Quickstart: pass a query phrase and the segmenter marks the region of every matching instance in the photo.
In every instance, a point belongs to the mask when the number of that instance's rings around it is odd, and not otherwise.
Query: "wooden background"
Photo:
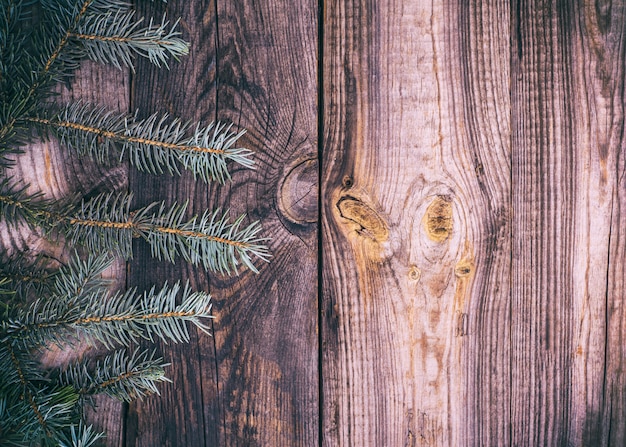
[[[249,130],[242,142],[256,151],[257,170],[234,170],[232,183],[222,187],[193,182],[189,177],[160,179],[124,168],[96,171],[50,142],[20,157],[19,172],[35,188],[60,196],[76,190],[86,194],[109,188],[130,188],[139,206],[155,199],[192,200],[194,212],[218,204],[262,221],[274,258],[256,275],[248,272],[233,278],[211,276],[182,264],[166,265],[149,259],[149,249],[138,243],[136,259],[116,271],[121,285],[147,287],[164,279],[184,279],[214,295],[214,338],[194,334],[191,344],[158,347],[173,364],[168,373],[174,383],[161,387],[162,395],[125,406],[105,399],[89,419],[109,431],[109,446],[583,446],[626,446],[626,186],[625,135],[626,5],[624,1],[456,0],[170,0],[167,4],[140,2],[141,15],[180,17],[182,34],[192,45],[191,54],[166,72],[141,62],[133,74],[86,63],[66,97],[85,98],[121,110],[162,111],[205,122],[222,119]],[[42,240],[5,233],[1,237],[16,248],[45,249]]]

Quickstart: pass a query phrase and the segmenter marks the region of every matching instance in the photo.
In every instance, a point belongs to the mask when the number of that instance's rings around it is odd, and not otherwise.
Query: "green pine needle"
[[[168,114],[161,116],[155,114],[143,120],[128,114],[109,112],[104,108],[78,102],[68,105],[59,112],[27,118],[26,122],[35,125],[44,135],[46,130],[54,131],[61,143],[83,155],[87,155],[100,163],[109,163],[114,156],[121,161],[127,157],[137,169],[153,174],[166,173],[180,175],[180,168],[191,171],[194,177],[198,177],[206,182],[215,181],[222,183],[231,178],[226,163],[233,162],[247,168],[253,168],[252,151],[235,145],[245,131],[232,132],[231,127],[221,123],[211,123],[206,126],[183,123],[177,119],[169,119]]]
[[[154,351],[144,351],[140,353],[136,351],[129,355],[125,350],[118,350],[107,356],[102,360],[97,362],[94,367],[90,367],[91,361],[83,361],[75,364],[62,372],[60,383],[75,387],[81,396],[91,396],[97,394],[104,394],[123,401],[128,402],[153,394],[159,394],[157,383],[171,380],[165,377],[164,368],[170,364],[164,363],[162,358],[157,358]]]
[[[211,313],[210,295],[202,292],[192,292],[186,285],[180,297],[180,304],[175,304],[180,290],[180,284],[176,283],[171,287],[166,284],[158,291],[153,288],[139,296],[134,288],[108,297],[106,291],[100,291],[79,297],[71,296],[54,296],[49,299],[38,299],[27,309],[16,309],[16,313],[0,324],[0,341],[20,347],[30,347],[45,346],[52,342],[62,347],[73,340],[87,341],[92,344],[101,343],[109,348],[118,345],[126,346],[141,339],[180,342],[189,342],[188,322],[208,334],[209,329],[202,320],[212,318]]]

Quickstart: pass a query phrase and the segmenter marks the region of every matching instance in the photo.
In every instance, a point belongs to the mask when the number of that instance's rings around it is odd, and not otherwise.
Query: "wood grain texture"
[[[622,2],[536,2],[518,6],[514,15],[515,32],[512,55],[512,122],[514,155],[512,161],[513,225],[512,296],[512,443],[534,445],[623,445],[626,441],[624,427],[624,315],[623,311],[624,271],[624,181],[624,82],[626,10]]]
[[[324,20],[323,295],[323,426],[323,445],[622,445],[624,441],[624,256],[622,207],[624,199],[624,5],[620,2],[409,2],[327,1]]]
[[[326,3],[324,34],[324,75],[323,256],[323,445],[332,446],[464,445],[467,434],[463,425],[467,406],[464,351],[471,342],[473,312],[493,300],[496,304],[485,316],[493,319],[507,308],[497,295],[474,302],[476,284],[489,284],[496,275],[508,274],[505,246],[484,237],[485,227],[497,225],[496,211],[508,202],[508,167],[506,74],[497,70],[507,69],[508,48],[478,48],[496,64],[487,82],[478,77],[462,79],[458,29],[461,18],[447,22],[455,7],[436,2],[355,1]],[[481,82],[497,83],[493,98],[464,98],[451,89],[464,90],[463,81],[485,89]],[[468,140],[463,127],[479,131],[487,127],[494,147],[485,148],[485,142]],[[465,121],[463,106],[469,110],[478,102],[484,122]],[[493,180],[482,191],[474,168],[483,156],[482,175]],[[505,6],[491,14],[508,17]],[[465,38],[478,38],[478,30]],[[491,262],[484,254],[494,251]]]
[[[180,17],[185,38],[191,42],[191,54],[166,73],[144,66],[137,72],[132,105],[147,110],[163,110],[207,123],[217,118],[249,130],[240,142],[255,151],[256,171],[232,168],[232,181],[222,187],[193,182],[189,177],[166,179],[133,174],[130,187],[139,192],[136,203],[144,203],[160,197],[181,201],[190,196],[194,213],[216,205],[230,210],[232,216],[247,213],[249,221],[260,219],[266,236],[271,238],[272,263],[259,266],[259,276],[247,271],[233,277],[213,276],[183,265],[170,266],[147,260],[147,248],[139,246],[137,259],[130,268],[132,283],[144,286],[167,278],[189,280],[194,288],[209,289],[214,299],[214,337],[194,336],[191,345],[162,347],[163,352],[173,362],[169,374],[174,384],[163,388],[162,396],[129,406],[126,437],[126,446],[277,445],[316,445],[318,432],[317,317],[317,210],[316,31],[316,6],[315,2],[214,2],[167,2],[168,17]]]
[[[233,183],[215,193],[214,200],[227,206],[236,213],[245,212],[253,219],[262,219],[265,234],[271,238],[272,261],[259,274],[212,282],[212,288],[220,291],[215,336],[220,389],[219,400],[212,403],[211,411],[219,415],[224,427],[224,436],[219,445],[264,446],[318,445],[318,404],[317,265],[318,179],[317,146],[317,2],[282,0],[262,2],[246,0],[218,1],[218,118],[234,122],[248,130],[247,141],[256,151],[257,170],[237,177]]]
[[[167,3],[140,1],[142,15],[179,17],[184,37],[191,42],[191,54],[165,71],[140,62],[129,93],[128,74],[86,63],[64,98],[82,98],[120,109],[164,112],[207,123],[217,118],[249,130],[241,142],[256,152],[257,170],[233,169],[233,181],[225,186],[198,184],[189,177],[157,177],[131,172],[124,165],[112,170],[97,169],[47,141],[19,157],[16,174],[53,197],[129,187],[139,206],[158,199],[190,202],[194,214],[217,205],[262,221],[274,258],[256,275],[247,271],[233,278],[210,275],[179,262],[175,266],[150,260],[149,249],[138,241],[136,257],[128,266],[128,285],[143,288],[165,281],[188,280],[193,288],[210,291],[214,297],[214,338],[193,332],[190,345],[159,345],[158,350],[172,363],[162,394],[124,407],[104,398],[88,420],[108,430],[107,446],[480,446],[485,445],[626,446],[626,224],[625,94],[626,82],[626,3],[607,0],[462,1],[332,0],[319,1],[171,0]],[[31,233],[11,233],[0,227],[1,242],[10,249],[62,253]],[[48,352],[45,362],[60,363],[72,352]],[[318,160],[317,119],[322,122],[322,158]],[[318,266],[322,271],[321,297],[318,293]],[[124,269],[111,273],[126,282]],[[317,83],[318,57],[322,83]]]

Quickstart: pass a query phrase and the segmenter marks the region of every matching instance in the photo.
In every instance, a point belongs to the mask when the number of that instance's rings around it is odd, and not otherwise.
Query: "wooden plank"
[[[460,355],[461,367],[454,370],[462,384],[456,397],[463,400],[463,406],[456,415],[459,445],[505,445],[509,442],[511,397],[510,390],[510,342],[511,318],[510,311],[511,237],[511,203],[510,42],[510,2],[496,0],[485,2],[453,2],[446,10],[446,44],[442,72],[459,71],[459,79],[447,75],[452,106],[450,117],[454,121],[452,151],[447,159],[452,161],[453,175],[464,195],[463,199],[469,212],[467,221],[474,258],[475,275],[471,286],[459,285],[466,295],[466,301],[460,310],[457,334],[463,336],[464,343]]]
[[[506,439],[508,419],[508,278],[510,270],[510,227],[509,64],[509,2],[405,2],[356,0],[327,2],[325,11],[324,80],[323,248],[323,413],[323,445],[374,445],[491,445],[495,439]]]
[[[246,212],[252,219],[262,219],[265,234],[271,238],[272,260],[258,275],[246,275],[235,280],[218,278],[212,282],[213,290],[218,290],[216,332],[217,364],[220,387],[219,400],[210,407],[224,424],[224,436],[220,445],[297,446],[313,446],[318,444],[317,244],[318,200],[317,97],[317,2],[313,0],[291,1],[218,0],[218,117],[248,129],[247,143],[256,150],[256,172],[239,173],[231,184],[215,193],[215,201],[226,204],[234,213]]]
[[[138,63],[131,94],[131,108],[140,110],[144,116],[154,113],[164,113],[207,124],[215,118],[215,57],[214,36],[215,18],[213,5],[200,2],[149,2],[137,5],[141,16],[161,18],[164,13],[172,20],[181,18],[179,27],[184,39],[192,43],[189,55],[176,62],[172,62],[168,71],[145,62]],[[216,445],[216,432],[210,439],[205,432],[205,418],[203,392],[216,394],[217,386],[211,340],[205,335],[192,330],[189,343],[184,345],[158,344],[159,353],[172,364],[166,372],[173,384],[160,387],[160,395],[129,404],[125,420],[125,446],[130,446]],[[212,206],[208,201],[206,184],[194,182],[189,175],[181,177],[153,176],[131,170],[129,177],[130,190],[135,194],[136,205],[141,206],[157,200],[165,200],[170,203],[189,201],[192,213],[199,213]],[[194,290],[208,290],[208,278],[202,269],[194,269],[180,261],[175,265],[151,259],[149,246],[137,243],[135,257],[129,264],[128,285],[144,289],[164,282],[187,281]]]
[[[588,3],[578,6],[561,26],[573,35],[567,43],[572,63],[568,64],[573,92],[568,101],[573,107],[572,114],[575,118],[575,141],[569,149],[575,156],[577,166],[575,189],[575,221],[577,238],[574,268],[574,323],[571,349],[575,352],[571,375],[572,405],[570,443],[584,445],[626,445],[626,412],[624,364],[626,359],[625,343],[626,317],[623,305],[625,282],[624,205],[626,200],[624,174],[625,77],[626,6],[621,1],[596,5]]]
[[[621,2],[571,2],[565,3],[535,1],[519,4],[514,14],[515,32],[512,56],[513,208],[512,348],[512,443],[535,445],[623,445],[625,441],[624,408],[624,314],[622,302],[624,286],[624,219],[622,209],[624,202],[624,79],[626,10]]]
[[[46,197],[60,199],[93,195],[107,191],[118,191],[127,188],[127,168],[124,164],[105,168],[61,146],[55,138],[29,144],[24,152],[15,157],[16,164],[9,173],[15,180],[28,184],[31,192],[42,192]],[[58,104],[66,104],[72,101],[81,101],[102,105],[115,112],[128,112],[129,74],[127,70],[120,70],[85,60],[68,86],[58,86],[59,95],[55,98]],[[0,239],[3,248],[12,253],[19,252],[28,258],[41,254],[65,263],[69,258],[69,250],[61,244],[51,243],[36,232],[24,227],[21,231],[6,228],[3,222],[0,229]],[[122,437],[122,404],[118,401],[99,395],[95,400],[97,409],[86,408],[86,417],[89,423],[97,430],[107,431],[107,445],[120,445]],[[65,351],[55,347],[43,352],[41,362],[49,366],[62,367],[77,359],[86,351],[88,356],[94,354],[94,350],[85,346],[73,346]],[[116,263],[105,273],[113,279],[112,288],[123,288],[125,284],[125,264],[121,261]]]
[[[175,267],[147,261],[146,248],[139,247],[137,259],[131,266],[132,283],[144,286],[164,278],[189,279],[195,288],[209,289],[214,297],[215,337],[194,336],[191,345],[162,347],[173,364],[169,374],[174,383],[163,389],[162,396],[129,406],[125,445],[316,445],[318,432],[317,343],[317,220],[316,35],[316,4],[312,2],[269,2],[263,5],[250,1],[218,2],[167,2],[168,17],[182,16],[184,35],[192,44],[192,53],[166,73],[143,66],[134,85],[133,105],[148,110],[164,110],[208,123],[217,117],[249,130],[241,143],[255,151],[256,171],[234,169],[232,182],[222,187],[192,182],[190,178],[164,179],[132,174],[131,183],[140,204],[161,197],[179,201],[191,196],[195,213],[215,204],[231,209],[233,216],[246,211],[250,220],[261,219],[274,256],[271,264],[262,266],[259,276],[248,271],[231,278],[209,275],[180,264]]]

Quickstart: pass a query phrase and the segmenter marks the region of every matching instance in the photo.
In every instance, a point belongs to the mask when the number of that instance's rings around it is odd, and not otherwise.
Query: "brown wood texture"
[[[232,169],[232,181],[223,186],[194,182],[190,176],[166,179],[131,172],[130,189],[136,191],[137,205],[163,197],[180,202],[189,198],[194,214],[215,206],[230,210],[233,217],[246,212],[249,221],[261,219],[264,235],[271,238],[272,263],[259,265],[259,275],[246,271],[232,277],[208,274],[180,263],[174,266],[150,261],[147,246],[137,245],[138,254],[129,267],[129,283],[143,287],[169,279],[189,280],[193,287],[212,292],[214,307],[214,338],[194,334],[190,345],[164,346],[160,349],[173,366],[168,370],[174,384],[162,388],[161,396],[130,405],[126,418],[126,446],[194,446],[315,445],[318,436],[317,259],[317,193],[318,189],[316,89],[317,5],[313,1],[293,2],[219,1],[169,2],[163,7],[169,17],[180,17],[184,37],[191,42],[191,54],[166,72],[142,63],[133,82],[132,107],[150,111],[163,111],[206,123],[218,119],[249,130],[240,142],[255,152],[256,170]]]
[[[623,445],[625,441],[624,332],[624,159],[624,51],[626,16],[623,2],[407,2],[354,0],[324,2],[324,145],[322,191],[323,292],[322,297],[323,445]]]
[[[623,308],[625,258],[624,245],[626,185],[624,181],[624,138],[626,7],[623,2],[580,2],[564,3],[538,2],[517,7],[513,24],[516,30],[512,43],[512,205],[513,217],[512,245],[511,338],[512,440],[537,445],[624,445],[626,441],[625,423],[626,393],[624,374],[626,321]]]
[[[191,331],[191,344],[157,345],[158,351],[172,363],[160,394],[126,406],[105,398],[88,415],[90,423],[108,431],[107,446],[626,446],[626,165],[625,154],[626,2],[605,0],[530,1],[400,0],[172,0],[165,2],[138,2],[142,16],[181,18],[180,27],[192,53],[164,70],[140,61],[134,74],[86,63],[61,99],[82,98],[120,110],[164,112],[205,123],[218,119],[248,130],[241,143],[255,151],[256,170],[233,169],[233,181],[223,186],[198,182],[189,177],[148,176],[122,166],[106,170],[66,152],[53,141],[36,145],[18,157],[15,175],[52,197],[127,188],[135,193],[135,206],[166,198],[169,202],[190,200],[190,213],[218,206],[261,221],[274,258],[257,274],[246,271],[233,278],[210,274],[179,261],[174,265],[151,260],[148,247],[138,240],[134,260],[111,271],[121,285],[143,287],[188,280],[193,288],[210,291],[214,300],[213,337]],[[0,225],[0,237],[7,250],[28,250],[62,258],[64,251],[28,231],[10,232]],[[76,353],[46,352],[44,362],[59,363]]]

